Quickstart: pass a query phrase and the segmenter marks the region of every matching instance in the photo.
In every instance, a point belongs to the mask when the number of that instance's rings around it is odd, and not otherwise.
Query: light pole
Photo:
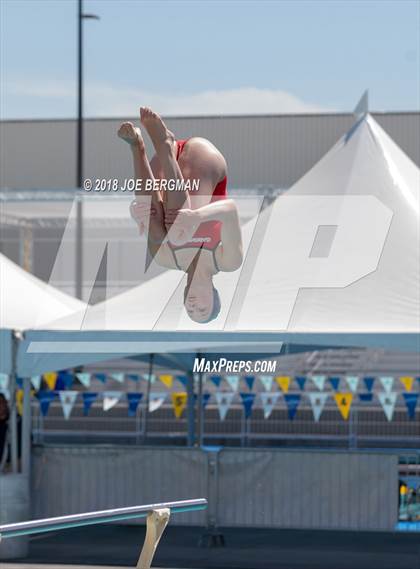
[[[83,14],[83,0],[78,0],[78,74],[77,95],[78,107],[77,130],[76,165],[76,186],[80,193],[83,186],[83,19],[94,19],[99,20],[99,16],[92,14]],[[82,300],[83,292],[83,203],[81,193],[78,194],[76,202],[76,234],[75,239],[76,243],[75,258],[75,280],[76,284],[75,289],[76,297]]]

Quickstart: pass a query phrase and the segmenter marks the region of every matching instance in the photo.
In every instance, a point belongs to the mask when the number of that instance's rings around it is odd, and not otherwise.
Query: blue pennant
[[[21,389],[23,388],[23,378],[19,377],[16,377],[16,386]]]
[[[372,402],[373,398],[373,393],[359,393],[359,398],[360,402],[365,403]]]
[[[402,393],[403,396],[405,400],[406,405],[409,418],[412,420],[415,418],[415,413],[418,399],[419,395],[418,393]]]
[[[91,407],[98,395],[98,393],[94,392],[83,392],[82,394],[84,410],[84,414],[86,417],[89,413]]]
[[[303,391],[304,391],[305,385],[307,380],[306,376],[296,376],[295,379],[298,384],[300,389]]]
[[[340,377],[329,377],[328,379],[332,386],[334,390],[334,391],[338,391],[340,382]]]
[[[176,378],[186,389],[188,382],[188,377],[185,375],[177,375]]]
[[[54,391],[46,390],[40,390],[36,395],[39,401],[40,405],[41,414],[45,417],[48,413],[50,404],[56,397],[56,393]]]
[[[204,409],[207,405],[210,399],[211,395],[211,393],[205,392],[202,395],[202,406]],[[194,393],[194,404],[197,402],[198,398],[198,394]]]
[[[66,370],[61,370],[63,371],[58,372],[58,376],[57,376],[55,389],[58,391],[68,389],[72,386],[73,382],[73,374],[70,372]]]
[[[250,391],[252,390],[254,384],[255,378],[255,376],[245,376],[244,379]]]
[[[288,411],[288,416],[290,420],[293,420],[295,416],[300,403],[301,398],[301,394],[284,394],[284,399],[285,399]]]
[[[372,392],[374,383],[375,381],[375,377],[364,377],[363,379],[367,390],[368,390],[369,393]]]
[[[139,381],[140,378],[138,374],[126,374],[126,377],[131,380],[135,382]]]
[[[125,395],[127,395],[128,405],[128,416],[132,417],[136,416],[138,406],[143,397],[143,393],[133,392],[129,392]]]
[[[95,372],[94,377],[103,383],[105,383],[107,378],[106,374],[104,373],[96,373]]]
[[[254,404],[255,394],[253,393],[243,393],[241,392],[240,394],[242,401],[245,413],[245,418],[247,419],[251,416],[253,404]]]
[[[217,388],[220,386],[221,380],[221,376],[219,375],[213,375],[209,377],[210,381],[212,381]]]

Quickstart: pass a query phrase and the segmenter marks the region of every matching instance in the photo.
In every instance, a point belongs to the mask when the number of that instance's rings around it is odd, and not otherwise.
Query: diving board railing
[[[171,514],[203,510],[207,508],[207,499],[193,499],[187,500],[129,507],[78,514],[0,525],[0,542],[4,539],[72,528],[105,523],[143,518],[147,517],[146,530],[146,535],[143,546],[136,568],[141,569],[150,569],[153,558],[160,539],[169,521]]]

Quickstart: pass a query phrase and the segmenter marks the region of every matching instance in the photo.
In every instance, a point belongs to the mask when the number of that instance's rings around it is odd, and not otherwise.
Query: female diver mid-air
[[[129,144],[133,158],[135,178],[142,181],[141,189],[135,191],[136,197],[131,206],[131,213],[139,227],[140,234],[144,233],[148,224],[148,246],[151,254],[159,265],[187,273],[187,285],[184,292],[184,305],[191,319],[200,323],[206,323],[217,317],[221,307],[219,294],[213,283],[213,277],[220,271],[235,271],[241,266],[243,258],[241,231],[237,209],[233,200],[227,198],[227,168],[225,159],[211,142],[203,138],[195,137],[184,140],[176,140],[159,115],[148,108],[141,107],[140,120],[150,137],[156,153],[149,163],[140,129],[128,121],[119,127],[118,136]],[[147,180],[152,184],[163,180],[169,189],[169,181],[178,188],[186,188],[181,191],[163,191],[164,184],[156,185],[161,190],[145,191]]]

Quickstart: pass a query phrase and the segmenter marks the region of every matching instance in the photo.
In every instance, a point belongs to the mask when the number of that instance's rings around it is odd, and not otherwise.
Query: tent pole
[[[31,463],[31,381],[29,378],[25,378],[23,384],[23,404],[22,427],[21,439],[22,459],[22,473],[29,478],[30,477]]]
[[[153,371],[153,365],[154,355],[152,352],[149,356],[149,369],[146,390],[146,397],[144,414],[143,429],[143,443],[145,443],[147,438],[148,419],[149,407],[150,397],[151,383],[151,379]]]
[[[12,333],[12,367],[10,379],[10,402],[11,406],[10,411],[10,417],[9,421],[10,429],[11,461],[12,470],[13,474],[18,472],[18,447],[17,424],[16,390],[17,353],[18,339],[17,334],[14,330]]]
[[[195,412],[194,389],[194,375],[192,371],[189,371],[187,375],[187,385],[188,407],[187,411],[188,419],[188,436],[187,443],[189,447],[194,446],[195,440]]]

